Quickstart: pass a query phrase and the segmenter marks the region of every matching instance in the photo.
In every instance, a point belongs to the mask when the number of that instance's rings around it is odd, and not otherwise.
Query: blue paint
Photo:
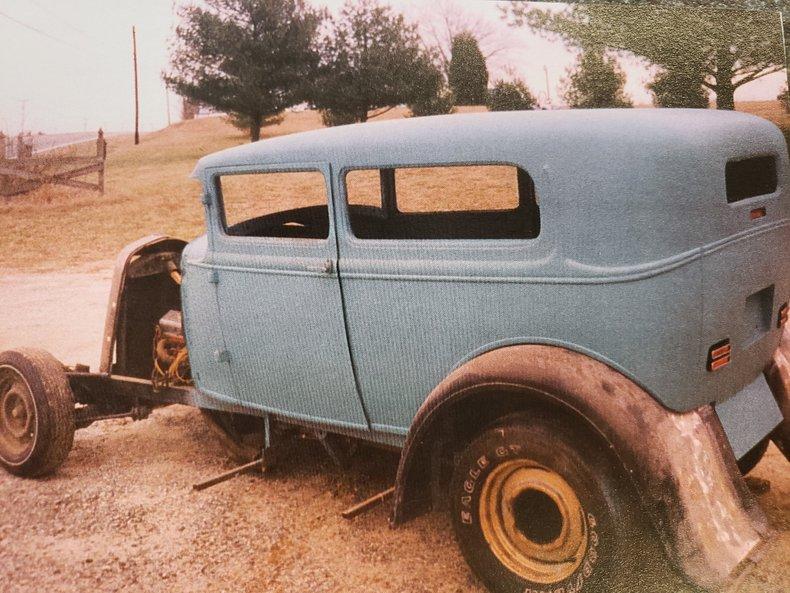
[[[737,460],[748,452],[761,440],[760,436],[770,433],[782,420],[782,413],[772,394],[764,376],[760,374],[754,381],[742,389],[738,394],[721,404],[716,404],[716,410]],[[749,431],[743,428],[749,426]]]
[[[744,114],[699,110],[602,110],[469,114],[366,123],[284,136],[223,151],[201,159],[193,174],[203,182],[207,197],[207,234],[184,250],[185,326],[198,387],[220,393],[250,408],[357,430],[404,435],[426,395],[457,365],[497,345],[525,342],[561,344],[608,363],[631,378],[671,410],[686,411],[715,401],[722,404],[755,382],[779,342],[777,326],[756,332],[746,307],[761,306],[772,320],[790,296],[790,209],[787,148],[781,132],[768,121]],[[540,202],[541,234],[530,240],[362,240],[351,234],[343,178],[347,169],[493,162],[519,165],[533,177]],[[324,174],[329,194],[330,233],[327,240],[233,237],[224,234],[214,177],[219,174],[312,169]],[[757,155],[775,155],[780,185],[775,193],[727,204],[724,172],[727,162]],[[705,369],[708,347],[726,337],[733,345],[732,364],[713,374]],[[727,431],[738,442],[762,437],[762,427],[745,426]],[[230,352],[230,363],[213,362],[208,354],[221,346]],[[752,221],[750,210],[765,206],[767,216]],[[330,274],[318,271],[328,259],[334,267]],[[773,303],[751,296],[772,293]],[[208,280],[213,271],[220,281],[214,286]]]

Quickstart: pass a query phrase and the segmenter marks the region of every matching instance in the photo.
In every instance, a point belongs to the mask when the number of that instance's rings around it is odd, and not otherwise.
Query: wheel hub
[[[487,478],[483,485],[479,505],[481,528],[490,548],[500,562],[513,572],[528,581],[544,584],[555,584],[571,576],[580,565],[587,549],[588,535],[584,511],[573,489],[560,475],[530,460],[512,460],[497,467]]]
[[[29,453],[35,443],[36,421],[35,406],[29,388],[19,373],[10,367],[1,367],[0,372],[0,456],[4,459],[13,463],[23,460]]]

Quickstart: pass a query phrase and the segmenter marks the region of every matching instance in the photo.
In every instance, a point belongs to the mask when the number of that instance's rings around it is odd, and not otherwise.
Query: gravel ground
[[[148,419],[138,422],[119,420],[101,422],[77,433],[73,452],[56,475],[40,480],[22,480],[0,471],[0,592],[5,593],[124,591],[411,592],[483,592],[483,588],[470,573],[453,542],[449,520],[441,513],[432,513],[393,531],[387,527],[388,507],[382,506],[349,522],[338,516],[344,508],[391,485],[398,457],[388,452],[362,447],[348,472],[334,468],[315,441],[293,441],[281,453],[282,464],[268,474],[243,476],[200,493],[191,491],[191,484],[232,467],[197,411],[180,405],[155,411]],[[25,343],[47,347],[65,362],[96,362],[109,276],[105,273],[0,276],[0,349]],[[787,464],[773,445],[754,473],[753,486],[778,535],[765,549],[761,562],[749,566],[727,593],[790,592],[790,478]],[[655,584],[653,593],[680,593],[677,583]]]

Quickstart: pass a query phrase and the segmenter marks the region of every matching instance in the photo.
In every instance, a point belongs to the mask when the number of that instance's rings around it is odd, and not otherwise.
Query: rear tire
[[[25,477],[39,477],[55,471],[65,460],[72,447],[75,429],[74,414],[74,398],[63,366],[49,353],[36,349],[21,349],[0,353],[0,465],[13,474]]]
[[[614,570],[625,571],[636,562],[635,550],[629,546],[631,530],[624,504],[630,501],[612,469],[611,456],[584,427],[576,427],[564,418],[537,415],[511,417],[479,434],[463,452],[453,474],[450,489],[453,525],[460,548],[470,567],[491,591],[498,593],[553,593],[557,591],[587,593],[612,590]]]

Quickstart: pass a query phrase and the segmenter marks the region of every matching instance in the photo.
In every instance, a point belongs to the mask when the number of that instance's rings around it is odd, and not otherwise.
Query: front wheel
[[[52,472],[62,464],[71,449],[75,430],[73,394],[62,366],[55,358],[45,351],[34,349],[21,349],[0,353],[0,463],[8,472],[25,477],[38,477]]]
[[[557,418],[524,416],[511,418],[482,432],[463,452],[454,471],[450,489],[454,529],[462,552],[473,571],[495,592],[585,593],[611,590],[610,574],[615,566],[622,566],[630,550],[621,529],[626,522],[620,503],[617,483],[606,451],[587,440],[566,421]]]

